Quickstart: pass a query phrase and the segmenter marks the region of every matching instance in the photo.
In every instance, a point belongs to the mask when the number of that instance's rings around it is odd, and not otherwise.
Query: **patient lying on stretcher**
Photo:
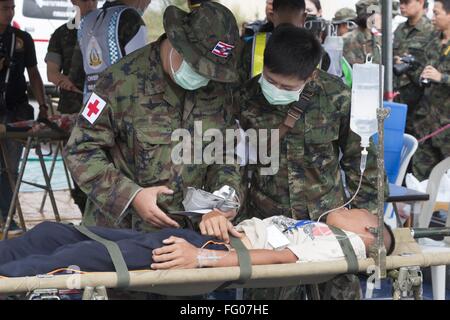
[[[344,254],[336,237],[328,226],[333,226],[344,231],[350,242],[358,259],[366,258],[366,251],[375,239],[368,229],[377,226],[377,217],[364,210],[339,210],[328,215],[326,224],[307,221],[297,221],[280,215],[262,220],[255,218],[244,221],[235,227],[240,233],[242,242],[250,251],[252,265],[326,261],[344,259]],[[76,230],[73,226],[48,222],[43,222],[21,237],[0,242],[0,275],[10,277],[32,276],[75,265],[82,271],[91,272],[101,272],[114,271],[114,266],[106,249],[101,243],[91,240]],[[90,230],[99,236],[117,243],[121,251],[129,270],[157,269],[167,269],[238,266],[238,260],[236,252],[223,242],[210,236],[203,236],[191,230],[179,229],[163,229],[157,232],[144,234],[132,230],[89,227]],[[389,254],[393,251],[394,241],[391,231],[385,227],[384,232],[385,245]],[[286,237],[288,244],[275,248],[280,239],[280,233]],[[273,226],[279,231],[272,235]]]

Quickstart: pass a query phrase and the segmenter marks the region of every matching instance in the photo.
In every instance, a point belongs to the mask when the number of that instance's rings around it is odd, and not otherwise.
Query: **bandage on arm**
[[[291,250],[287,249],[276,251],[264,249],[253,249],[249,251],[251,259],[252,265],[267,265],[272,264],[295,263],[298,259]],[[234,250],[229,252],[204,249],[199,249],[199,256],[202,256],[199,261],[202,261],[199,267],[226,267],[239,266],[237,254]]]

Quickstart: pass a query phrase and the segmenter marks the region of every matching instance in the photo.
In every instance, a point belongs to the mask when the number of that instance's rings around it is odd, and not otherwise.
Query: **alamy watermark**
[[[186,129],[178,129],[173,132],[171,138],[172,142],[179,142],[173,148],[171,154],[172,163],[176,165],[197,165],[204,164],[208,165],[219,164],[231,165],[236,164],[244,165],[248,164],[253,165],[260,165],[260,175],[276,175],[279,169],[279,129],[249,129],[245,131],[242,129],[226,129],[225,131],[214,128],[207,129],[203,132],[203,121],[195,121],[193,133]]]

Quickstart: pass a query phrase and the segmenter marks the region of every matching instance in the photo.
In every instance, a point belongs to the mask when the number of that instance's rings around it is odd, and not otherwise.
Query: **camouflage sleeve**
[[[407,77],[408,75],[409,80],[417,86],[421,86],[422,85],[420,81],[421,75],[424,69],[428,64],[429,57],[429,52],[435,50],[439,53],[439,48],[435,47],[432,43],[435,41],[431,40],[431,42],[425,42],[421,47],[419,44],[419,48],[415,48],[413,52],[412,49],[409,53],[415,57],[417,65],[417,68],[413,68],[407,72]],[[427,48],[430,44],[430,46],[427,50]]]
[[[213,191],[218,190],[223,186],[227,185],[235,189],[238,196],[241,204],[245,201],[244,196],[243,183],[239,164],[229,165],[224,164],[222,165],[215,165],[211,165],[208,167],[206,184],[207,190]]]
[[[402,56],[402,54],[399,47],[400,42],[402,38],[402,34],[399,27],[395,30],[393,38],[393,56]]]
[[[350,126],[350,108],[351,102],[349,89],[346,89],[342,95],[340,128],[339,133],[339,143],[343,156],[340,163],[345,174],[346,180],[351,196],[353,196],[357,189],[361,177],[360,166],[361,153],[362,149],[360,145],[360,139],[358,135],[351,131]],[[377,174],[376,151],[372,140],[367,159],[367,163],[362,180],[361,188],[352,204],[353,207],[367,209],[375,214],[377,207]]]
[[[69,78],[72,79],[78,79],[80,76],[80,74],[85,74],[83,62],[83,58],[81,50],[79,46],[79,42],[77,41],[75,46],[73,50],[73,53],[71,61],[71,65],[69,73]]]
[[[92,202],[106,215],[118,221],[122,219],[122,215],[128,207],[135,196],[141,187],[116,167],[111,159],[118,155],[112,153],[118,133],[118,125],[113,110],[115,101],[106,94],[99,88],[104,87],[102,83],[102,77],[97,84],[96,94],[107,103],[106,104],[97,120],[92,125],[83,115],[83,111],[81,112],[64,151],[66,161],[74,179],[80,187],[87,195]],[[86,107],[87,109],[92,101],[88,101]],[[121,160],[114,159],[116,162]]]
[[[442,78],[441,83],[446,85],[449,86],[450,86],[450,74],[443,73],[442,76]]]
[[[440,63],[441,59],[441,56],[440,56],[442,52],[440,42],[440,38],[438,33],[433,33],[430,41],[426,46],[425,50],[427,54],[427,61],[426,65],[430,65],[438,69],[444,65]],[[443,72],[442,73],[441,69],[442,78],[440,83],[445,85],[450,86],[450,74]]]
[[[240,83],[242,84],[249,80],[251,77],[251,66],[253,57],[252,56],[252,41],[246,42],[248,41],[240,40],[242,41],[241,46],[241,51],[239,57],[238,66],[238,70],[240,79]]]
[[[49,41],[49,43],[47,53],[45,58],[45,62],[49,61],[54,63],[58,65],[58,66],[62,66],[62,60],[63,50],[61,40],[61,35],[59,31],[61,29],[57,28],[51,37]]]
[[[240,166],[237,162],[235,154],[235,148],[227,148],[227,136],[224,131],[224,148],[225,152],[224,157],[224,164],[216,164],[208,166],[206,182],[206,186],[210,191],[219,190],[222,186],[227,185],[234,188],[238,195],[241,205],[244,201],[245,193],[243,189],[243,184]],[[232,112],[225,122],[226,123],[225,128],[234,130],[238,129],[236,122],[236,113]],[[228,164],[227,160],[233,160],[233,164]],[[229,110],[235,110],[233,105]]]
[[[343,55],[350,65],[353,65],[355,62],[356,58],[354,54],[354,51],[357,49],[352,48],[352,40],[349,36],[343,38],[344,40]]]

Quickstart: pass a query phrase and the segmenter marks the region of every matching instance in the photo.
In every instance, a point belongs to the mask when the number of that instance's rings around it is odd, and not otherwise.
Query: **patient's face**
[[[332,212],[328,215],[327,220],[327,224],[332,225],[336,227],[359,235],[363,241],[367,249],[374,244],[375,238],[373,234],[369,230],[369,228],[378,226],[378,220],[377,216],[371,213],[364,209],[355,209],[349,210],[343,209]],[[385,245],[389,245],[386,240],[389,235],[385,229],[384,233],[385,241]]]

